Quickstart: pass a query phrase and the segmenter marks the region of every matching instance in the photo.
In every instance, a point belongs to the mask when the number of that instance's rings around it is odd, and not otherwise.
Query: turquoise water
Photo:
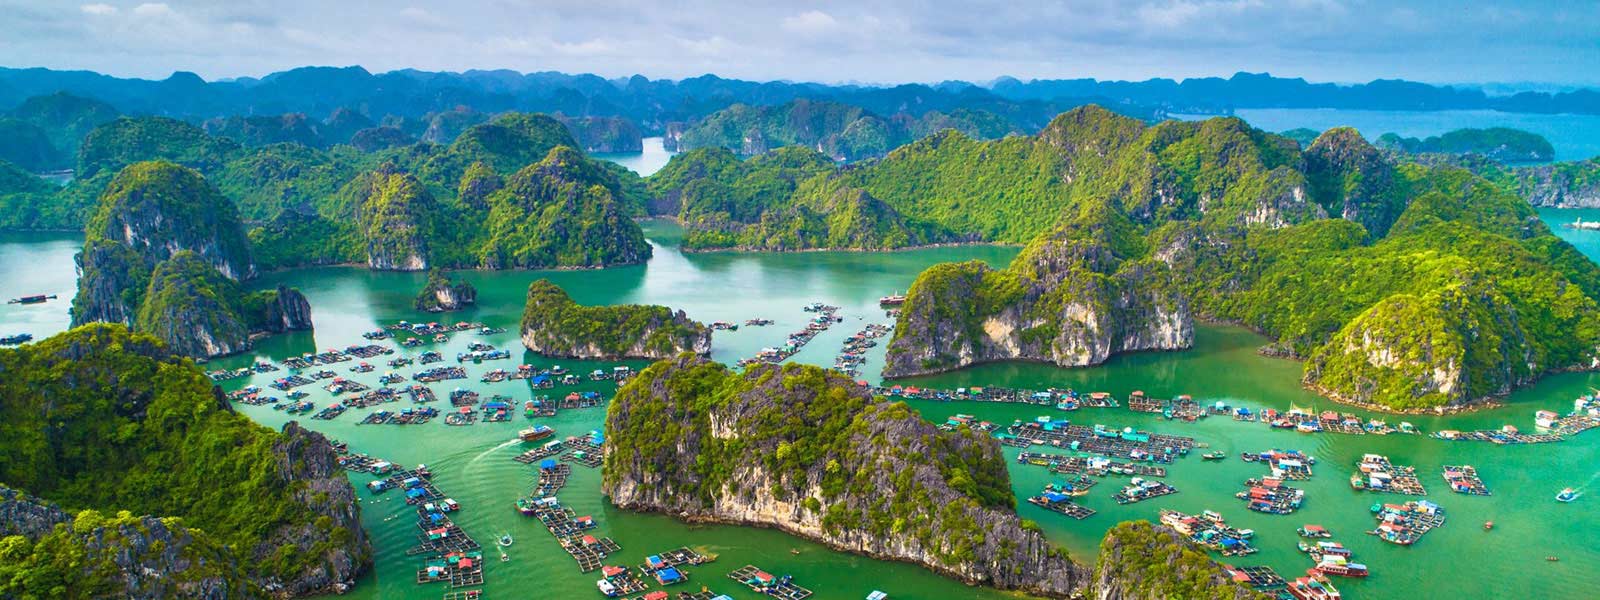
[[[1126,480],[1108,476],[1081,502],[1100,513],[1080,522],[1021,503],[1017,510],[1081,560],[1090,560],[1103,531],[1125,519],[1154,519],[1161,508],[1220,511],[1234,525],[1256,529],[1261,553],[1229,563],[1270,566],[1291,577],[1311,564],[1294,550],[1294,528],[1307,522],[1326,526],[1374,572],[1370,579],[1337,581],[1347,598],[1576,597],[1589,597],[1600,581],[1592,525],[1600,521],[1600,488],[1571,505],[1552,500],[1560,487],[1593,484],[1600,468],[1600,430],[1558,444],[1508,447],[1403,436],[1302,435],[1216,418],[1188,425],[1119,409],[1087,409],[1067,414],[1043,407],[914,401],[929,420],[961,412],[1004,424],[1041,415],[1190,436],[1230,455],[1227,461],[1180,460],[1166,479],[1181,493],[1153,501],[1119,507],[1108,498]],[[811,364],[830,365],[842,339],[866,323],[888,321],[875,304],[878,296],[905,289],[920,270],[935,262],[976,259],[1002,265],[1018,251],[1001,247],[941,248],[889,253],[683,254],[672,249],[679,232],[669,224],[647,225],[657,255],[646,265],[594,271],[459,273],[479,288],[480,307],[447,317],[513,328],[497,336],[455,335],[448,343],[423,347],[450,355],[479,340],[514,350],[514,360],[468,367],[470,379],[433,385],[441,396],[456,386],[527,399],[534,393],[521,383],[478,384],[481,372],[522,362],[545,367],[558,362],[577,372],[606,367],[611,363],[548,360],[519,350],[515,332],[527,283],[547,276],[585,304],[644,302],[680,307],[702,321],[773,318],[775,326],[716,333],[713,358],[727,363],[779,342],[806,319],[800,307],[815,300],[840,305],[845,319],[793,358]],[[427,463],[441,489],[465,505],[458,522],[485,544],[505,531],[515,536],[509,562],[489,561],[485,597],[598,598],[592,574],[581,574],[543,528],[514,512],[511,503],[533,485],[532,468],[509,460],[522,446],[511,440],[524,421],[450,428],[438,422],[412,427],[357,425],[368,409],[351,411],[333,421],[299,420],[360,450],[404,464]],[[771,530],[725,526],[691,526],[666,517],[615,510],[599,494],[599,472],[578,466],[561,497],[564,503],[594,518],[624,548],[615,563],[635,565],[647,554],[687,545],[720,555],[716,563],[693,569],[689,590],[703,585],[742,600],[760,598],[723,577],[746,563],[794,576],[820,598],[859,598],[876,588],[902,599],[1006,598],[1009,594],[965,586],[917,567],[842,554]],[[1338,408],[1298,387],[1300,364],[1256,355],[1260,337],[1233,327],[1200,326],[1191,352],[1125,354],[1096,369],[1062,369],[1036,364],[994,364],[912,381],[920,386],[995,385],[1106,390],[1121,396],[1137,388],[1159,397],[1188,392],[1200,401],[1264,407]],[[214,368],[244,364],[257,356],[277,360],[318,349],[363,343],[358,334],[394,320],[438,319],[410,309],[424,275],[335,267],[270,274],[256,285],[297,285],[310,299],[317,330],[263,339],[255,354],[215,361]],[[1392,546],[1360,533],[1372,526],[1368,504],[1405,498],[1355,493],[1346,484],[1356,458],[1367,451],[1387,454],[1400,464],[1413,465],[1450,520],[1411,549]],[[416,540],[410,510],[394,494],[373,496],[363,488],[370,476],[355,474],[365,524],[378,550],[376,569],[350,595],[357,598],[438,598],[446,589],[412,582],[421,561],[404,553]],[[1237,460],[1239,451],[1297,448],[1319,458],[1304,510],[1290,517],[1247,512],[1232,495],[1263,469]],[[1490,428],[1510,423],[1527,430],[1537,409],[1567,410],[1573,397],[1600,384],[1600,375],[1567,373],[1516,393],[1503,408],[1454,417],[1405,417],[1425,430]],[[76,239],[46,236],[0,239],[0,266],[9,284],[70,295],[70,261]],[[1475,465],[1496,495],[1484,498],[1450,494],[1438,475],[1441,464]],[[566,437],[602,427],[604,409],[584,409],[542,420]],[[29,312],[40,336],[66,328],[66,300]],[[1053,478],[1038,467],[1013,465],[1013,490],[1021,499]],[[1600,234],[1557,229],[1591,257],[1600,256]],[[288,416],[264,407],[238,408],[267,426],[280,426]],[[876,379],[884,347],[872,351],[863,378]],[[225,384],[226,389],[270,382],[270,374]],[[1567,220],[1575,211],[1541,211],[1547,220]],[[318,406],[332,401],[324,391],[307,386]],[[581,389],[611,393],[610,383],[587,383]],[[352,377],[372,383],[386,368],[376,360],[377,373]],[[1498,524],[1492,533],[1478,527],[1488,519]]]
[[[649,137],[642,140],[642,151],[638,153],[597,153],[592,156],[619,164],[628,168],[643,176],[651,175],[665,165],[675,153],[665,150],[662,137]]]
[[[1600,115],[1510,113],[1487,110],[1407,111],[1324,109],[1238,109],[1234,113],[1259,129],[1276,132],[1302,127],[1320,131],[1339,126],[1353,126],[1371,141],[1390,131],[1406,137],[1429,137],[1462,128],[1508,127],[1540,134],[1550,141],[1555,150],[1557,161],[1580,160],[1600,155]],[[1209,115],[1171,115],[1181,119],[1209,118]]]

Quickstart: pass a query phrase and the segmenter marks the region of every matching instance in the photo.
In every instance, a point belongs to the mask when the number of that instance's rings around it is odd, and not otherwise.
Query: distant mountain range
[[[736,104],[775,105],[802,98],[842,102],[884,115],[977,108],[1002,113],[1043,111],[1047,116],[1091,100],[1109,106],[1134,105],[1171,112],[1224,112],[1239,108],[1342,108],[1400,110],[1488,109],[1519,112],[1600,114],[1600,92],[1588,89],[1561,92],[1529,91],[1497,96],[1473,86],[1441,86],[1401,80],[1378,80],[1353,86],[1238,72],[1230,78],[1154,79],[1134,82],[1086,79],[1021,81],[1007,76],[984,85],[960,81],[890,86],[843,85],[727,79],[711,75],[678,80],[651,79],[638,75],[610,80],[593,74],[523,73],[508,70],[452,72],[401,70],[375,74],[360,67],[304,67],[257,77],[208,82],[193,73],[178,72],[163,80],[125,79],[88,71],[61,71],[39,68],[0,68],[0,107],[16,106],[29,97],[66,92],[107,102],[123,112],[193,118],[302,113],[321,119],[341,108],[355,108],[368,115],[416,117],[465,105],[484,112],[523,111],[559,112],[577,116],[623,116],[633,119],[648,133],[661,133],[668,122],[689,120]]]

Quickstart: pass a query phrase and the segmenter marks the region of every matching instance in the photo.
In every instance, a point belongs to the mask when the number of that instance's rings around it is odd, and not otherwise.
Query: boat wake
[[[467,463],[469,466],[474,464],[485,457],[497,451],[522,442],[518,439],[513,439],[493,447],[477,455]]]

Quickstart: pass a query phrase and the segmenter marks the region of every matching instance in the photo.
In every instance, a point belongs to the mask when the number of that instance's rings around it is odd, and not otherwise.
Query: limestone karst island
[[[625,600],[1387,600],[1593,597],[1600,577],[1600,199],[1600,13],[1560,2],[1073,0],[1056,2],[688,3],[98,0],[10,6],[0,31],[0,600],[90,599]]]

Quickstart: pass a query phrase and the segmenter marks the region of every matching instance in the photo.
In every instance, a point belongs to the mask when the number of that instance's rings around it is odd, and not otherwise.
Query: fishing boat
[[[497,541],[498,545],[502,547],[508,547],[512,545],[514,541],[510,533],[508,532],[502,534]]]
[[[1567,503],[1574,501],[1582,494],[1570,487],[1564,489],[1556,495],[1556,500],[1560,502]]]
[[[539,505],[538,500],[532,497],[521,497],[516,502],[516,507],[519,513],[525,516],[536,516],[538,511]]]
[[[48,300],[57,299],[56,295],[53,294],[49,295],[33,295],[12,299],[7,302],[9,304],[37,304],[46,302]]]
[[[501,562],[509,562],[510,558],[508,554],[503,549],[499,549],[500,557]]]
[[[1483,529],[1486,531],[1492,530],[1494,526],[1494,522],[1492,521],[1486,521],[1483,525]]]
[[[1297,529],[1297,533],[1302,537],[1311,538],[1331,538],[1333,534],[1321,526],[1317,525],[1307,524]]]
[[[1211,461],[1226,459],[1226,453],[1220,450],[1218,451],[1210,452],[1202,454],[1202,458],[1205,460],[1213,460]]]
[[[880,306],[899,306],[904,304],[906,300],[906,296],[898,293],[885,296],[880,298],[879,301]]]
[[[535,442],[550,437],[555,433],[554,429],[546,425],[537,425],[537,426],[524,429],[519,432],[519,437],[522,442]]]
[[[1369,573],[1368,569],[1364,564],[1347,562],[1342,556],[1326,556],[1307,573],[1315,572],[1327,575],[1346,577],[1366,577]]]

